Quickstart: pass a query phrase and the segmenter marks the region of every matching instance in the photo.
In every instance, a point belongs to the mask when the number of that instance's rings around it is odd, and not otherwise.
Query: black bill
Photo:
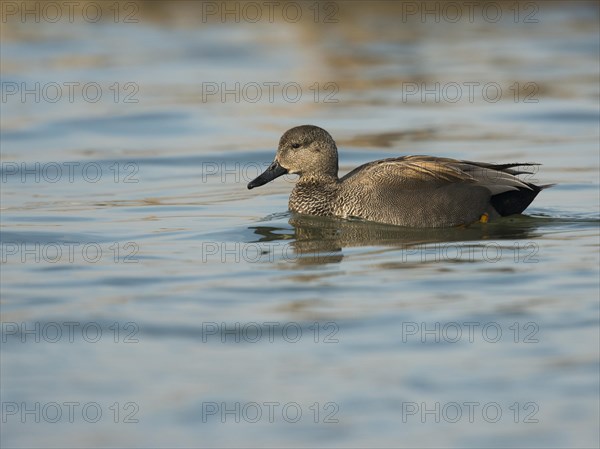
[[[250,189],[261,186],[287,173],[287,169],[283,168],[277,161],[274,161],[263,173],[249,183],[248,182],[247,188]]]

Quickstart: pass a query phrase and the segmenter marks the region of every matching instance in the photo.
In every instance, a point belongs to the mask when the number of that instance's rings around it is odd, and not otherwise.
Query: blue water
[[[447,11],[423,17],[397,3],[328,2],[321,4],[317,21],[313,3],[295,3],[304,16],[296,23],[276,9],[273,21],[250,22],[252,6],[237,2],[241,17],[210,15],[205,3],[130,2],[120,5],[118,21],[106,2],[99,22],[86,21],[81,4],[53,24],[50,8],[22,17],[17,1],[15,14],[3,4],[1,72],[1,357],[2,447],[599,447],[599,258],[599,10],[596,3],[532,2],[522,4],[516,21],[513,2],[494,3],[504,14],[496,23],[479,10],[453,24]],[[281,133],[305,122],[326,128],[338,142],[341,174],[370,160],[407,154],[426,154],[490,162],[538,162],[542,164],[528,181],[557,184],[543,191],[523,215],[465,228],[433,230],[406,229],[366,222],[298,216],[287,212],[287,200],[295,179],[289,175],[249,192],[245,185],[272,161]]]

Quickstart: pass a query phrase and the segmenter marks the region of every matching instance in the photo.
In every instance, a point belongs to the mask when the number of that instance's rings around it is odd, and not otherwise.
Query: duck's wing
[[[358,192],[375,204],[387,204],[407,212],[413,219],[408,225],[419,225],[430,222],[432,216],[440,219],[438,225],[450,225],[454,223],[476,221],[479,215],[490,211],[489,207],[502,216],[510,215],[523,212],[534,199],[541,190],[552,185],[539,186],[519,179],[518,174],[533,174],[530,168],[539,164],[520,163],[506,164],[493,164],[425,156],[408,156],[399,158],[386,159],[369,163],[357,168],[341,179],[345,190]],[[436,212],[426,217],[425,212],[432,210]]]
[[[520,163],[508,164],[493,164],[434,157],[430,156],[405,156],[405,157],[385,159],[372,162],[358,167],[341,179],[347,182],[374,183],[380,186],[385,185],[410,190],[420,190],[430,188],[437,188],[452,184],[467,184],[484,187],[493,195],[524,189],[535,191],[537,186],[521,180],[515,175],[533,173],[525,168],[539,164]]]

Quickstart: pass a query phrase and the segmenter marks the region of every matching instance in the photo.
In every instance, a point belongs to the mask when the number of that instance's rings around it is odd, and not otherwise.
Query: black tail
[[[553,186],[555,184],[550,184],[539,186],[528,183],[526,184],[532,189],[522,188],[505,192],[492,196],[490,201],[495,210],[502,216],[506,216],[521,213],[528,207],[538,194],[542,190]]]

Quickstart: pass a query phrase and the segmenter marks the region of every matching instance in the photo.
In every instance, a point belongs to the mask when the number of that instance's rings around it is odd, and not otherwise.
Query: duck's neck
[[[319,185],[324,186],[332,184],[336,184],[340,182],[337,174],[320,174],[318,175],[302,175],[299,179],[296,185],[306,184],[307,185]]]
[[[290,196],[289,203],[289,209],[295,212],[312,215],[316,215],[325,216],[333,214],[333,207],[334,201],[337,195],[339,180],[337,176],[323,175],[316,177],[303,175],[297,182]]]

